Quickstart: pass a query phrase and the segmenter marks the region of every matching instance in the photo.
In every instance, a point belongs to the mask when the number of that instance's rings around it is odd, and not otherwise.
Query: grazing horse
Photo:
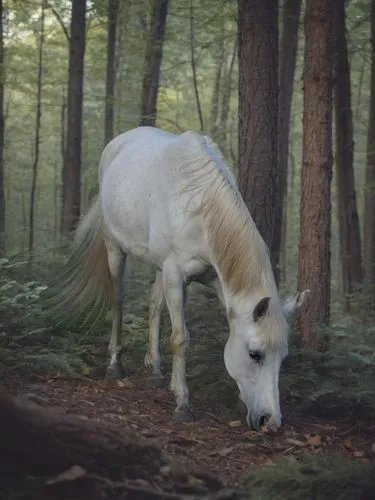
[[[73,249],[76,265],[70,270],[69,299],[81,310],[90,307],[97,308],[111,304],[113,315],[112,333],[109,346],[110,362],[106,376],[114,378],[122,376],[119,356],[121,349],[120,339],[122,322],[123,278],[127,254],[134,255],[156,266],[157,271],[150,302],[150,342],[144,362],[152,367],[154,380],[160,379],[159,332],[160,316],[165,298],[172,326],[171,341],[173,364],[170,387],[176,397],[175,421],[186,421],[192,418],[185,374],[185,353],[189,343],[189,333],[185,323],[184,311],[187,285],[193,280],[203,283],[216,291],[226,310],[230,331],[224,352],[225,365],[229,375],[237,382],[241,398],[247,408],[247,423],[257,429],[266,422],[278,428],[281,424],[278,382],[281,363],[288,351],[288,329],[286,316],[303,303],[305,292],[282,301],[278,295],[267,249],[242,199],[234,178],[211,140],[207,137],[188,131],[179,136],[151,127],[140,127],[118,136],[107,145],[102,154],[99,167],[99,196],[77,228]]]

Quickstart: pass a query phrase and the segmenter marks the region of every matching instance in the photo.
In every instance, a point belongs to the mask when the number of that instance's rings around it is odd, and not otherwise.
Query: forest
[[[329,499],[367,499],[375,494],[375,0],[4,0],[0,0],[0,462],[0,497],[6,499],[114,498],[165,499]],[[267,256],[281,299],[300,305],[289,321],[289,353],[281,365],[279,383],[282,426],[276,430],[269,425],[251,429],[236,383],[225,368],[224,348],[232,333],[231,317],[213,290],[194,282],[189,285],[185,318],[191,341],[183,354],[194,417],[191,422],[173,422],[175,399],[167,384],[152,388],[147,360],[155,303],[155,267],[130,254],[119,294],[123,315],[94,301],[86,319],[72,315],[80,300],[67,278],[76,245],[75,232],[96,200],[99,190],[98,166],[104,148],[118,135],[144,125],[179,135],[190,131],[210,137],[237,181],[238,190],[268,250]],[[167,379],[178,370],[167,306],[161,313],[160,330],[161,367]],[[116,320],[120,338],[116,358],[122,376],[108,378],[109,344]],[[94,274],[100,264],[78,257],[78,266]],[[94,286],[90,275],[86,287]]]

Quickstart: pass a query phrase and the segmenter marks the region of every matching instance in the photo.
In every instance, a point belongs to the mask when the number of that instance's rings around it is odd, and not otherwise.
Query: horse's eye
[[[262,359],[262,356],[260,352],[258,351],[249,351],[249,356],[251,359],[257,363],[260,363]]]

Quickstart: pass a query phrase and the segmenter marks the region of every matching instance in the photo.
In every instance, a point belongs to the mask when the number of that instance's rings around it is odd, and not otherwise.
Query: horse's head
[[[229,313],[230,328],[231,332],[225,348],[224,357],[226,367],[229,374],[237,383],[240,393],[240,398],[245,404],[247,408],[247,423],[254,428],[258,429],[265,424],[275,427],[281,427],[281,416],[279,398],[279,375],[281,364],[288,352],[287,332],[288,328],[287,319],[297,308],[301,306],[308,292],[308,291],[293,296],[287,297],[282,304],[273,304],[270,297],[265,297],[256,303],[249,314],[237,314],[232,309]]]

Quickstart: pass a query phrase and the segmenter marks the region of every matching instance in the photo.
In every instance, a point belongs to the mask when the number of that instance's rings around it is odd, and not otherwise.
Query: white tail
[[[112,303],[114,293],[113,284],[108,265],[107,250],[104,242],[100,210],[98,198],[96,199],[87,213],[82,219],[76,231],[73,244],[72,253],[66,266],[62,284],[63,290],[57,308],[63,316],[69,320],[75,319],[93,323],[105,314]]]

